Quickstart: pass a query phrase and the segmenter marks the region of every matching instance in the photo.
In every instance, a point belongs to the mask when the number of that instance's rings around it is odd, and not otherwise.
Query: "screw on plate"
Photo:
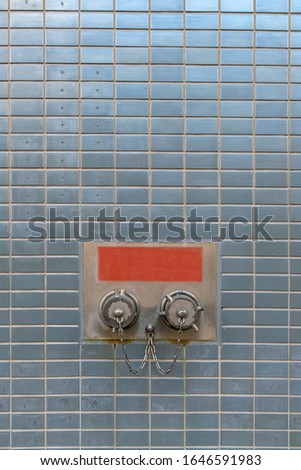
[[[148,324],[145,328],[146,332],[149,333],[154,333],[154,326],[152,324]]]
[[[124,312],[123,313],[123,309],[119,308],[116,308],[113,312],[113,314],[115,318],[119,318],[122,317]]]
[[[187,311],[186,310],[182,308],[183,309],[179,309],[177,312],[177,314],[178,318],[182,318],[182,319],[186,318],[187,314]]]

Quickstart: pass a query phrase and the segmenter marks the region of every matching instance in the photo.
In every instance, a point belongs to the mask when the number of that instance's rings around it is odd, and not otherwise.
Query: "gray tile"
[[[284,379],[258,379],[257,378],[255,388],[256,386],[256,393],[262,395],[287,395],[288,391],[288,381]]]
[[[46,369],[47,377],[67,377],[78,376],[79,372],[79,366],[76,362],[72,361],[66,361],[62,363],[60,362],[49,362],[47,365]]]
[[[142,46],[148,46],[148,35],[146,30],[136,30],[138,31],[132,30],[117,30],[116,33],[116,45],[119,46],[135,46],[133,47]],[[92,35],[95,37],[95,34]],[[161,45],[161,42],[158,44]]]
[[[54,28],[53,30],[49,29],[51,30],[46,30],[46,46],[74,46],[78,45],[79,42],[78,37],[78,33],[75,29],[65,30],[61,30],[61,34],[58,35],[56,30]]]
[[[43,4],[42,0],[40,0],[34,1],[30,0],[26,3],[22,0],[11,0],[11,4],[10,6],[11,10],[42,10],[43,8]]]
[[[182,448],[184,441],[184,431],[170,430],[168,432],[156,430],[151,433],[151,446],[153,447],[172,448]]]
[[[285,293],[281,293],[278,292],[274,293],[260,293],[256,294],[256,296],[255,303],[256,307],[263,308],[269,307],[270,308],[287,308],[288,304],[287,294]]]
[[[278,361],[282,360],[283,361],[288,360],[288,347],[285,345],[256,345],[256,359],[259,360],[276,360]]]
[[[147,11],[148,9],[148,0],[133,0],[130,5],[125,1],[127,0],[117,0],[116,6],[116,10],[119,11]]]
[[[125,378],[117,378],[116,391],[117,394],[125,394],[134,393],[137,395],[144,395],[148,393],[148,381],[146,378],[142,377],[129,377]]]
[[[267,30],[265,31],[272,30],[272,31],[279,30],[287,30],[288,28],[288,22],[287,15],[279,14],[275,15],[267,14],[261,14],[257,16],[256,28],[259,30]]]
[[[281,414],[261,413],[263,414],[257,414],[255,417],[255,423],[256,429],[287,429],[288,425],[288,416]]]
[[[282,412],[284,413],[288,411],[288,401],[286,397],[256,397],[256,411],[263,412]]]
[[[71,327],[65,326],[63,329],[62,326],[51,326],[47,328],[47,341],[57,343],[55,342],[62,341],[75,342],[79,340],[80,331],[79,330],[78,326],[69,326]]]
[[[102,362],[96,361],[94,362],[83,362],[82,367],[82,372],[83,376],[112,376],[113,374],[113,364],[108,363],[106,362]]]
[[[204,411],[208,412],[209,411],[218,411],[218,397],[210,396],[211,397],[203,396],[205,397],[193,396],[187,396],[187,411],[199,412]]]
[[[223,396],[224,395],[232,395],[236,394],[241,395],[252,394],[253,392],[253,379],[242,379],[238,378],[233,381],[233,379],[222,379],[221,388]]]
[[[300,448],[301,442],[301,433],[295,431],[290,433],[290,445],[293,449],[295,447]]]
[[[290,410],[293,412],[300,412],[301,406],[301,404],[300,397],[296,396],[298,397],[291,397],[290,402]]]
[[[256,289],[260,291],[266,291],[264,290],[271,291],[287,291],[288,287],[287,277],[283,276],[274,276],[270,274],[266,275],[262,275],[256,276]]]
[[[299,360],[301,353],[301,346],[300,346],[296,345],[298,346],[293,346],[290,348],[291,352],[291,359],[294,360]]]
[[[282,343],[286,343],[288,340],[288,329],[286,328],[274,328],[271,327],[267,328],[256,328],[256,339],[258,343],[276,343],[274,342]]]
[[[218,424],[219,418],[217,413],[194,413],[192,414],[188,413],[186,419],[186,423],[187,429],[216,429],[218,428]]]
[[[216,448],[218,445],[219,439],[219,435],[218,431],[194,431],[190,430],[186,432],[186,444],[188,447],[199,448],[205,448],[212,447]]]
[[[165,395],[168,394],[172,394],[176,395],[183,394],[183,380],[179,378],[175,378],[167,384],[163,379],[158,378],[154,378],[152,381],[152,393],[155,394],[161,394]]]
[[[182,396],[173,396],[172,401],[169,396],[163,396],[159,395],[157,396],[153,394],[151,398],[151,408],[153,412],[158,412],[171,411],[182,412],[184,408],[184,397]]]
[[[40,395],[44,393],[44,380],[42,379],[13,379],[12,382],[12,394],[15,395]]]
[[[72,12],[68,11],[70,12],[46,12],[46,27],[49,28],[76,28],[78,27],[78,16],[77,12]]]
[[[217,363],[213,362],[204,362],[200,363],[192,362],[188,362],[186,368],[186,372],[188,377],[216,377],[218,372]]]
[[[265,447],[270,449],[272,447],[286,447],[288,444],[288,435],[287,431],[273,431],[273,434],[269,431],[257,431],[255,435],[255,445],[260,447],[263,448]]]
[[[117,446],[120,447],[131,447],[136,449],[138,447],[144,447],[148,446],[149,442],[149,436],[148,431],[143,431],[139,430],[135,431],[131,431],[127,430],[128,431],[117,431],[116,434]]]
[[[226,411],[228,412],[232,411],[239,412],[252,412],[253,410],[253,399],[251,395],[250,397],[244,396],[240,397],[235,395],[236,396],[223,396],[221,399],[221,407],[222,411]]]
[[[29,28],[39,28],[43,27],[43,17],[42,13],[38,12],[27,12],[25,15],[24,13],[12,12],[11,15],[11,20],[10,24],[12,28],[18,28],[22,27]]]
[[[85,448],[90,448],[94,449],[95,447],[100,448],[108,449],[109,448],[113,448],[114,446],[114,432],[106,431],[98,431],[92,430],[94,431],[82,431],[81,436],[81,440],[82,446],[85,446]]]
[[[84,394],[113,394],[114,388],[113,379],[111,378],[102,378],[98,379],[92,378],[82,379],[82,390]]]
[[[167,429],[171,430],[182,429],[183,427],[183,415],[177,414],[152,414],[151,417],[151,421],[152,429],[156,430],[157,429]],[[187,415],[187,419],[190,415]]]
[[[64,413],[60,412],[62,413],[49,413],[46,418],[47,420],[47,429],[75,429],[79,427],[79,414],[73,413]]]
[[[106,10],[113,10],[113,0],[82,0],[81,3],[81,10],[85,11],[88,10],[101,10],[99,11]]]
[[[154,30],[152,31],[151,32],[151,44],[154,48],[154,46],[159,46],[164,45],[165,47],[170,46],[182,46],[183,44],[183,36],[182,31],[178,31],[168,30],[167,31],[161,30]],[[140,32],[140,34],[145,32],[143,31],[144,32]],[[118,31],[117,33],[117,38],[118,36]],[[140,45],[144,45],[146,44],[142,44]],[[137,31],[136,34],[138,33]]]
[[[78,411],[79,409],[79,399],[78,397],[70,396],[65,396],[51,397],[51,396],[47,398],[47,410],[50,411],[58,411],[63,412]]]
[[[183,15],[178,13],[172,14],[167,14],[153,13],[151,16],[151,28],[154,29],[182,29],[183,27]],[[188,14],[187,16],[187,21],[188,19]]]
[[[295,415],[291,415],[290,420],[290,425],[291,429],[299,430],[300,428],[300,416],[296,414]]]
[[[117,202],[120,203],[124,203],[147,204],[148,202],[148,189],[133,188],[119,188],[117,191]]]
[[[79,322],[79,313],[77,309],[61,309],[56,308],[52,309],[47,309],[47,325],[51,325],[55,326],[60,325],[72,325],[77,326]],[[59,357],[63,350],[63,344],[62,347],[57,349],[57,356]],[[67,354],[67,349],[64,354],[66,354],[65,359],[69,358]],[[49,353],[55,356],[54,352],[50,353],[51,349],[50,348]]]
[[[12,447],[17,448],[24,448],[28,447],[33,448],[37,448],[44,447],[45,443],[44,436],[44,431],[42,430],[40,431],[30,431],[25,433],[21,431],[16,431],[12,433]]]
[[[14,414],[12,418],[12,426],[14,430],[22,429],[26,430],[33,429],[44,429],[45,423],[45,419],[44,415],[40,414]]]
[[[300,326],[300,318],[298,316],[298,312],[291,312],[291,325],[294,326]]]
[[[183,68],[180,66],[171,65],[167,66],[159,65],[151,68],[151,73],[152,81],[155,82],[182,82],[183,76]]]
[[[15,412],[23,412],[21,413],[30,412],[43,412],[45,408],[44,397],[31,397],[27,396],[29,397],[13,397],[12,400],[12,411]]]
[[[224,377],[253,377],[254,371],[253,363],[251,362],[222,362],[221,367],[221,376]]]
[[[97,413],[99,414],[91,413],[83,413],[82,416],[81,420],[83,430],[84,429],[112,429],[114,426],[114,415],[113,413],[109,414],[110,413]]]
[[[35,292],[34,293],[30,292],[24,292],[20,293],[14,293],[12,299],[12,306],[15,307],[43,307],[44,305],[44,295],[43,293]]]
[[[65,395],[74,394],[78,394],[79,392],[79,381],[76,377],[75,379],[71,378],[63,378],[61,379],[47,379],[47,387],[46,385],[47,394],[53,395],[61,394]]]
[[[229,290],[244,290],[248,291],[253,290],[253,280],[252,276],[244,275],[222,275],[222,289],[226,291]]]
[[[256,5],[256,11],[259,12],[287,12],[288,10],[288,1],[286,0],[278,0],[272,5],[271,6],[267,6],[263,0],[257,0]]]
[[[117,399],[117,411],[148,411],[149,405],[147,396],[136,396],[134,402],[131,396],[125,396],[119,395]],[[161,414],[159,415],[154,415],[157,416],[162,416]],[[153,419],[152,417],[152,421],[153,423]]]
[[[79,345],[75,344],[50,344],[48,345],[47,346],[47,358],[50,359],[79,359]],[[66,314],[66,312],[63,313]]]
[[[0,345],[0,351],[2,359],[3,360],[9,360],[9,355],[10,357],[9,351],[10,353],[8,345]]]
[[[186,382],[186,393],[191,395],[196,394],[200,394],[204,395],[211,394],[217,394],[218,392],[218,379],[204,378],[199,379],[197,378],[189,378]]]
[[[231,0],[222,0],[221,3],[221,11],[224,12],[252,12],[253,10],[253,4],[251,0],[246,1],[242,4],[236,5],[231,2]]]
[[[241,430],[237,431],[230,431],[226,430],[228,431],[222,431],[221,434],[221,442],[222,446],[227,448],[232,446],[246,448],[252,448],[253,444],[253,431],[245,431]]]
[[[65,431],[53,431],[47,432],[47,443],[48,447],[52,447],[56,448],[60,447],[62,442],[64,442],[64,443],[67,448],[70,446],[74,447],[78,447],[79,445],[79,431],[67,431],[63,430]]]
[[[178,117],[182,115],[182,113],[183,105],[181,101],[157,101],[153,100],[151,104],[151,110],[152,116],[174,117]]]
[[[118,48],[116,52],[116,60],[118,64],[147,64],[148,62],[148,49],[146,48],[128,48],[122,47],[124,48]]]
[[[153,11],[183,11],[183,0],[176,0],[173,4],[169,5],[164,2],[164,0],[153,0],[152,3],[151,7]]]
[[[221,355],[222,359],[226,360],[227,359],[234,360],[239,358],[241,360],[252,360],[253,358],[253,348],[251,345],[247,345],[241,344],[243,345],[233,344],[235,345],[229,344],[225,344],[223,345],[222,346]]]
[[[9,414],[3,414],[3,412],[0,416],[0,429],[9,429]]]
[[[28,363],[20,362],[18,363],[13,363],[12,366],[12,377],[43,377],[44,375],[44,364],[42,363]]]
[[[279,274],[283,273],[287,273],[288,268],[288,264],[286,260],[284,259],[279,258],[271,259],[266,259],[262,258],[264,259],[256,259],[256,272],[259,273],[275,273]]]
[[[118,413],[116,417],[116,425],[118,429],[147,429],[149,425],[149,414],[139,413],[136,412],[135,414],[127,413]],[[112,423],[111,427],[115,426],[112,418]],[[112,417],[113,418],[113,414]]]

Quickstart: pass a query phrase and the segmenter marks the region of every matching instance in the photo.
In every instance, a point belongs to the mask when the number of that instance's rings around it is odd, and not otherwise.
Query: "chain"
[[[169,375],[174,368],[177,362],[181,346],[180,344],[182,335],[182,326],[185,320],[184,318],[179,318],[179,327],[178,334],[177,343],[173,359],[171,364],[169,368],[167,369],[163,369],[159,361],[156,353],[156,349],[153,340],[153,333],[148,334],[151,351],[152,357],[154,361],[156,367],[159,373],[164,376]]]
[[[118,329],[118,333],[122,349],[124,360],[128,367],[130,372],[136,376],[139,372],[143,370],[147,362],[148,358],[150,354],[150,343],[148,342],[146,347],[145,350],[144,356],[142,361],[137,369],[134,369],[131,364],[130,360],[128,356],[126,347],[124,343],[124,338],[122,324],[123,318],[119,316],[116,320],[119,325]]]
[[[181,347],[182,327],[186,319],[182,318],[179,318],[179,327],[178,334],[177,343],[173,359],[171,364],[168,369],[163,369],[158,359],[154,342],[154,333],[149,331],[147,335],[148,339],[147,344],[145,350],[143,359],[138,368],[134,369],[131,364],[124,341],[124,337],[122,325],[123,319],[122,317],[117,317],[116,320],[118,324],[118,333],[122,349],[124,360],[127,365],[129,370],[132,374],[136,375],[143,370],[146,364],[149,357],[151,356],[159,373],[165,376],[171,373],[175,366],[176,365]]]

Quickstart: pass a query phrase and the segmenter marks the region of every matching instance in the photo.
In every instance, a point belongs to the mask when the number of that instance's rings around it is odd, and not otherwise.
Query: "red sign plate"
[[[157,282],[198,282],[202,281],[202,247],[160,247],[152,246],[146,247],[112,246],[108,247],[98,246],[98,281],[134,281]]]

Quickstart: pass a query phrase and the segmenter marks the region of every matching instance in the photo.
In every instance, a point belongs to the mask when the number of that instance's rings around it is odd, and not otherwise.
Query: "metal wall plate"
[[[146,244],[138,243],[109,244],[94,242],[84,244],[82,264],[83,274],[83,285],[84,340],[105,340],[118,342],[118,335],[101,320],[99,313],[99,305],[104,296],[116,289],[124,289],[130,291],[138,300],[140,304],[140,317],[132,327],[124,330],[124,337],[128,340],[146,340],[145,328],[147,324],[153,324],[155,328],[155,340],[176,340],[177,332],[166,325],[159,316],[161,303],[166,295],[178,290],[185,290],[196,296],[204,309],[201,313],[197,331],[191,328],[182,332],[182,339],[194,341],[211,341],[217,339],[217,314],[218,298],[217,275],[217,245],[213,243],[189,243],[183,244],[151,243]],[[99,273],[102,269],[101,262],[98,257],[98,247],[133,247],[138,248],[147,247],[173,247],[178,249],[199,248],[202,252],[202,264],[201,281],[159,281],[155,280],[149,281],[129,280],[99,280]],[[125,274],[129,266],[125,266]],[[161,260],[164,264],[164,256]]]

